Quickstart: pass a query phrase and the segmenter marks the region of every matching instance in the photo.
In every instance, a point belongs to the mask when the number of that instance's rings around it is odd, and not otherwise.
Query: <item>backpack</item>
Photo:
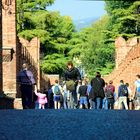
[[[128,96],[128,91],[126,86],[124,85],[122,85],[121,88],[121,92],[123,96]]]
[[[112,90],[112,87],[110,86],[109,85],[106,89],[106,91],[105,96],[109,99],[110,99],[114,98]]]
[[[68,81],[66,81],[66,86],[67,90],[72,91],[74,91],[75,87],[75,82],[72,80]]]
[[[56,95],[60,95],[60,93],[61,93],[58,85],[57,84],[54,88],[54,94]]]

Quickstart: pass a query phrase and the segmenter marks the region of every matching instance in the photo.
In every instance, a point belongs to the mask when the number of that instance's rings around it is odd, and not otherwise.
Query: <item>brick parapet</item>
[[[113,82],[116,87],[116,92],[118,92],[117,89],[119,85],[120,80],[124,80],[125,84],[127,81],[130,85],[130,87],[133,93],[135,92],[134,86],[134,82],[136,78],[136,74],[140,74],[140,44],[134,44],[136,45],[132,44],[135,46],[132,46],[130,50],[127,53],[125,57],[118,66],[118,67],[115,68],[112,73],[107,76],[104,77],[105,81],[108,82],[109,80],[113,80]]]

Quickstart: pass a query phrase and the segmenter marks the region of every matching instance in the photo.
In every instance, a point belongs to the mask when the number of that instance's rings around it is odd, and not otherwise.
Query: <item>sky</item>
[[[64,15],[71,16],[73,20],[78,20],[87,18],[96,17],[94,18],[98,17],[98,18],[105,14],[106,13],[105,9],[104,11],[105,3],[104,1],[96,0],[98,1],[92,0],[55,0],[55,3],[51,6],[47,7],[47,10],[54,11],[59,11],[61,16],[66,16]]]

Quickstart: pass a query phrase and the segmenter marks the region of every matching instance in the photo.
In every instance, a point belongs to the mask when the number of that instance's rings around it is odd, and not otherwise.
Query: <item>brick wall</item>
[[[29,42],[28,40],[21,38],[19,38],[20,42],[22,46],[22,52],[21,52],[23,56],[22,59],[22,63],[24,62],[28,63],[29,67],[29,68],[34,74],[34,76],[36,80],[38,88],[40,88],[40,40],[36,37],[34,38]]]
[[[7,3],[7,5],[6,6],[5,0],[2,0],[3,6],[2,12],[3,16],[2,19],[2,23],[4,26],[2,27],[3,33],[3,89],[4,91],[8,96],[13,97],[15,98],[16,94],[16,70],[16,55],[17,45],[16,35],[17,37],[16,28],[16,11],[16,7],[15,0],[12,0],[12,3]]]
[[[0,1],[0,94],[2,91],[2,1]]]
[[[136,78],[136,74],[140,74],[140,43],[138,44],[137,45],[137,40],[138,39],[134,38],[127,41],[125,46],[122,46],[123,47],[119,49],[118,47],[122,47],[120,46],[117,46],[117,42],[115,42],[115,46],[117,47],[116,51],[118,51],[118,50],[120,51],[115,53],[118,54],[119,52],[119,54],[116,58],[116,62],[118,65],[113,71],[111,74],[103,78],[106,80],[107,83],[109,80],[113,80],[114,84],[116,87],[116,93],[119,85],[119,82],[121,79],[124,80],[125,84],[127,81],[130,85],[131,90],[132,88],[133,94],[135,90],[134,87],[134,82]],[[125,57],[123,56],[125,53]],[[126,49],[127,47],[128,49],[128,50]]]

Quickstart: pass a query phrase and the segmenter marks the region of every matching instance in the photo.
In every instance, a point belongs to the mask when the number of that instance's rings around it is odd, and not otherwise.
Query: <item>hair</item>
[[[58,83],[58,80],[56,78],[55,83],[59,84]]]
[[[110,79],[109,84],[113,84],[113,81],[111,80]]]
[[[74,67],[73,63],[71,62],[73,61],[68,61],[67,66],[67,67],[70,66]]]
[[[108,84],[106,81],[105,83],[106,87]]]
[[[136,77],[140,78],[140,75],[138,74],[137,73]]]
[[[129,85],[129,83],[124,84],[128,87]]]
[[[23,63],[22,68],[25,69],[27,68],[27,64],[25,63]]]
[[[99,77],[100,79],[101,75],[100,72],[96,72],[96,77]]]
[[[120,83],[124,83],[124,81],[122,80],[120,80]]]

